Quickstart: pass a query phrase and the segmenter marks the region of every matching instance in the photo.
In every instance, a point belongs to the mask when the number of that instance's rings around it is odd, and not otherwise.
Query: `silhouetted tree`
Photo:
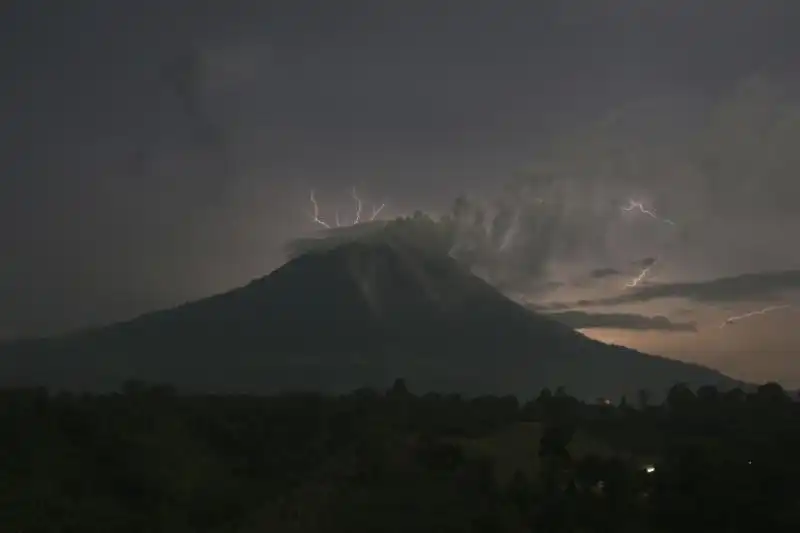
[[[405,398],[410,395],[405,381],[403,378],[396,378],[388,394],[393,397]]]
[[[779,383],[771,382],[758,387],[755,397],[755,400],[762,405],[775,406],[784,405],[791,401],[790,397],[786,393],[782,386]]]
[[[696,396],[698,401],[705,404],[709,406],[715,405],[719,399],[720,395],[718,390],[715,386],[709,385],[705,385],[698,388]]]
[[[626,394],[621,397],[619,407],[621,410],[625,410],[629,409],[629,407]]]
[[[638,398],[639,408],[644,411],[649,407],[652,396],[651,392],[646,389],[640,389],[638,392]]]
[[[682,412],[693,407],[695,400],[695,395],[689,387],[684,384],[677,384],[669,389],[666,401],[668,407],[675,412]]]

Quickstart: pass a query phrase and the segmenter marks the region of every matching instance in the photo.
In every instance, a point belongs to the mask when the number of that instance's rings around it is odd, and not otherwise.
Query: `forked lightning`
[[[327,229],[331,229],[330,225],[319,217],[319,207],[313,188],[310,193],[310,198],[313,208],[312,220],[317,224],[322,226]],[[356,203],[356,214],[351,226],[361,223],[361,219],[363,207],[363,203],[359,197],[355,188],[352,188],[351,195]],[[369,220],[373,222],[376,218],[385,207],[385,202],[380,205],[372,207],[372,213]],[[338,208],[335,212],[335,224],[337,228],[342,226]]]
[[[636,210],[654,219],[669,225],[675,226],[675,224],[672,220],[660,218],[654,210],[649,210],[644,207],[643,203],[629,198],[628,205],[621,207],[621,210],[628,212]],[[645,278],[649,273],[651,269],[656,263],[654,263],[643,268],[639,275],[628,282],[624,285],[628,288],[632,288],[638,286]]]
[[[383,209],[385,207],[385,203],[383,203],[375,209],[374,205],[372,209],[372,214],[370,220],[370,221],[374,221],[374,220]]]

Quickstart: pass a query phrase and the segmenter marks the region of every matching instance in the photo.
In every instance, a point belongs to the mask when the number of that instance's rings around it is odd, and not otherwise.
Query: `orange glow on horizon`
[[[665,355],[665,352],[671,351],[672,343],[680,342],[677,337],[671,340],[666,337],[663,332],[643,331],[606,328],[587,328],[577,330],[581,333],[592,339],[608,344],[621,346],[656,355]]]

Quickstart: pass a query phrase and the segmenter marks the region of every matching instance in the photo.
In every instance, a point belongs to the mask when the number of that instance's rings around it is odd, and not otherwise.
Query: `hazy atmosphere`
[[[484,247],[474,270],[511,296],[598,339],[715,368],[735,378],[800,386],[800,245],[800,78],[800,3],[791,0],[445,1],[174,1],[59,2],[6,1],[0,9],[5,83],[0,84],[3,142],[0,146],[0,338],[39,335],[118,320],[233,288],[272,271],[286,260],[286,243],[324,229],[313,217],[312,189],[320,221],[332,226],[353,224],[359,197],[364,218],[389,219],[419,210],[437,216],[451,212],[458,197],[483,210],[492,246]],[[296,296],[314,306],[313,292]]]

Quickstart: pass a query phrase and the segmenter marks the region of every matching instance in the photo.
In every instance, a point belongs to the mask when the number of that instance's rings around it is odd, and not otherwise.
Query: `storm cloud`
[[[663,283],[647,285],[631,289],[618,296],[593,300],[582,300],[573,304],[576,307],[610,306],[645,302],[658,299],[681,298],[701,303],[735,302],[753,300],[773,300],[779,298],[783,291],[800,289],[800,270],[789,270],[785,271],[748,273],[735,276],[695,282]]]
[[[591,271],[590,276],[595,279],[600,279],[622,275],[620,271],[614,268],[599,268]]]
[[[653,257],[648,257],[641,259],[632,263],[643,268],[649,267],[654,265],[657,261],[657,258]]]

